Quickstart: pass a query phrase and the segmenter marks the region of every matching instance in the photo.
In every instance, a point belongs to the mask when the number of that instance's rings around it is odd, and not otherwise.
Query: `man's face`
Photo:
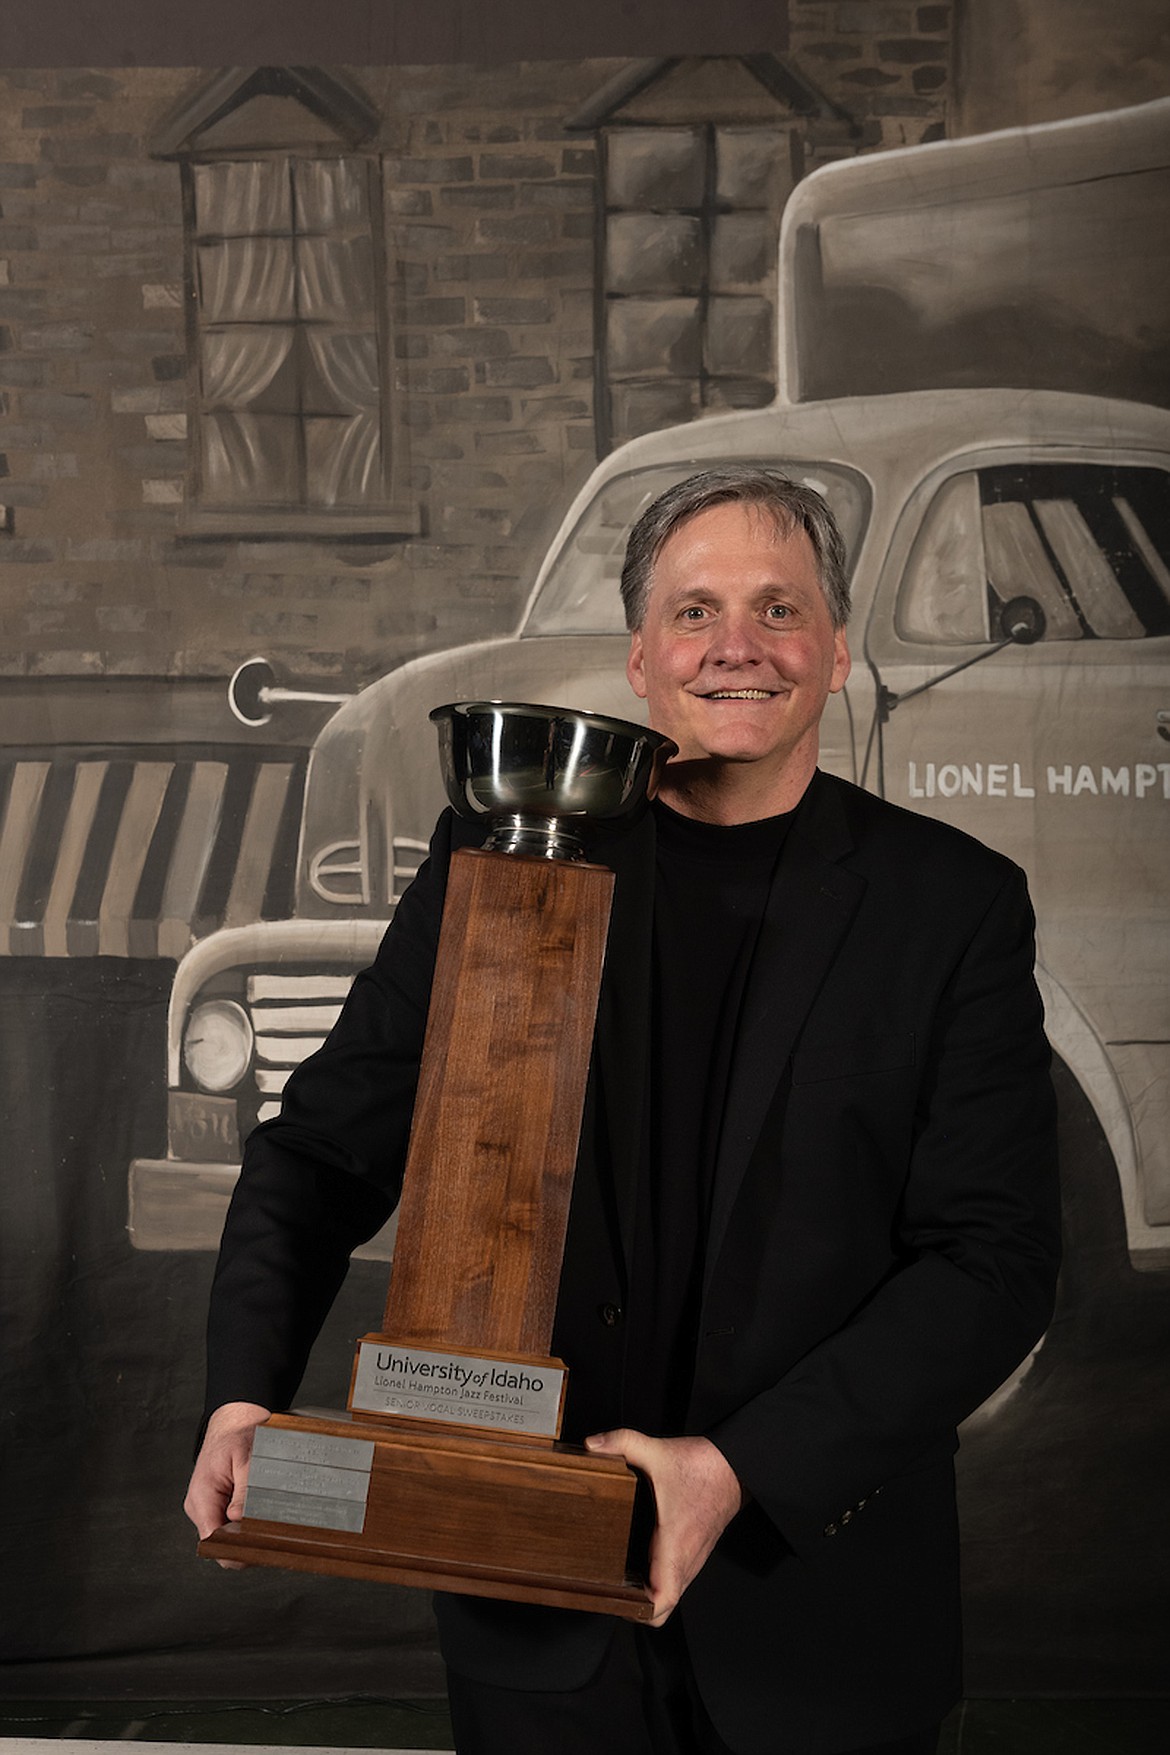
[[[829,694],[842,689],[851,668],[844,631],[833,628],[809,538],[801,527],[785,537],[765,510],[751,504],[730,503],[708,509],[680,525],[665,542],[654,566],[644,625],[632,634],[627,673],[634,692],[648,703],[650,724],[680,745],[679,761],[759,764],[781,777],[787,769],[815,765],[819,721]]]

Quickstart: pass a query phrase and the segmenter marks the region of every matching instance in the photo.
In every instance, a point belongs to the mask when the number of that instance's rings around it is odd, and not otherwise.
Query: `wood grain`
[[[482,1353],[549,1353],[613,885],[608,868],[465,850],[453,854],[400,1211],[399,1236],[383,1329],[402,1344],[463,1346]]]
[[[273,1415],[270,1426],[370,1441],[375,1448],[363,1531],[308,1528],[247,1517],[200,1542],[198,1553],[210,1557],[593,1610],[644,1621],[653,1613],[645,1588],[627,1574],[627,1554],[636,1480],[623,1462],[553,1442],[403,1428],[335,1414]]]

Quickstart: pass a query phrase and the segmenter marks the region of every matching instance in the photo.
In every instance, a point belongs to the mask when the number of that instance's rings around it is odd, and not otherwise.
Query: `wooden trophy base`
[[[649,1621],[654,1610],[644,1587],[627,1575],[627,1551],[637,1479],[622,1461],[544,1439],[446,1431],[411,1420],[314,1411],[273,1415],[257,1432],[244,1518],[201,1541],[197,1551],[204,1557],[606,1613],[635,1621]]]

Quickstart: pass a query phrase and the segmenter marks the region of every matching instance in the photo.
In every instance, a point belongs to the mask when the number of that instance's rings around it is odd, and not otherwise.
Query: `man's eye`
[[[682,619],[689,621],[696,622],[705,618],[707,612],[703,606],[693,605],[685,608],[682,613]]]
[[[787,605],[781,604],[773,604],[768,606],[766,613],[767,619],[778,622],[788,619],[790,611]]]

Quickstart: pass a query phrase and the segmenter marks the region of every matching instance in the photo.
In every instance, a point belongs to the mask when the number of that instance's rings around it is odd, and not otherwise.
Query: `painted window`
[[[719,410],[765,406],[776,394],[775,285],[779,216],[795,179],[795,148],[786,126],[702,124],[691,126],[613,127],[604,136],[603,356],[602,449],[632,436]]]
[[[327,527],[385,528],[390,495],[390,433],[381,262],[379,169],[375,161],[352,156],[310,157],[280,154],[188,163],[194,338],[196,506],[200,519],[281,531],[317,519]]]

